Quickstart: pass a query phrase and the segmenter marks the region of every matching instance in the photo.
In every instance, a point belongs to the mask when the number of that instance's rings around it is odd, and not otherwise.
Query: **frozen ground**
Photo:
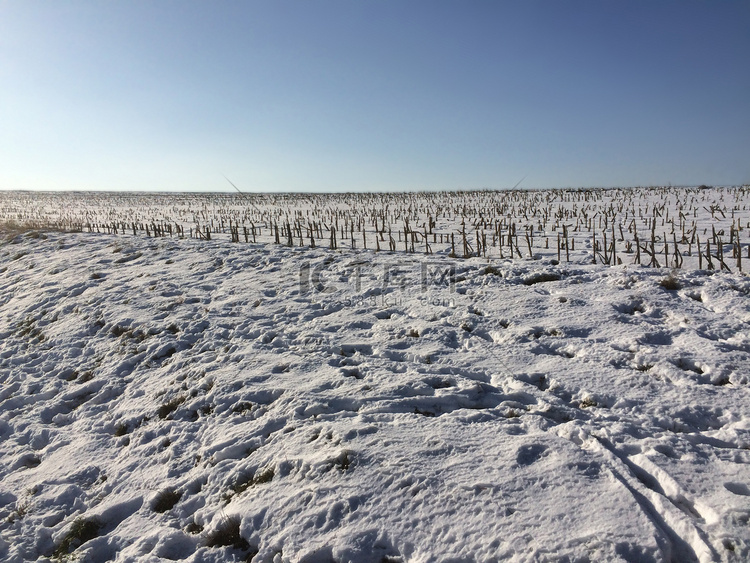
[[[750,283],[743,275],[700,271],[670,271],[633,266],[555,265],[552,260],[453,260],[442,247],[432,256],[363,252],[86,234],[26,233],[1,243],[0,257],[0,559],[8,561],[59,559],[87,561],[419,562],[438,561],[742,561],[750,558]]]

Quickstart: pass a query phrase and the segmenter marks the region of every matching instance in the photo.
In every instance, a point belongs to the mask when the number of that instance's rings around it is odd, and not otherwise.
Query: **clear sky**
[[[0,189],[232,191],[223,174],[244,191],[331,191],[508,188],[525,178],[520,187],[740,184],[750,182],[750,1],[536,1],[400,0],[126,1],[0,0]]]

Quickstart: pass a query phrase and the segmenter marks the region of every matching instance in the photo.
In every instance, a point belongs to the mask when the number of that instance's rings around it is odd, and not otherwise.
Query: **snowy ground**
[[[0,251],[0,560],[161,561],[345,562],[514,561],[743,561],[750,555],[750,283],[743,275],[700,271],[670,271],[633,266],[555,265],[553,260],[454,260],[442,249],[432,256],[85,234],[29,233],[5,240]]]
[[[750,263],[750,185],[714,187],[661,187],[480,191],[437,191],[390,193],[282,194],[62,192],[21,192],[0,190],[0,223],[69,231],[146,236],[183,234],[187,237],[229,241],[327,247],[333,249],[397,250],[407,253],[430,253],[452,241],[456,257],[480,256],[488,259],[555,257],[559,262],[625,264],[743,272],[742,259]]]

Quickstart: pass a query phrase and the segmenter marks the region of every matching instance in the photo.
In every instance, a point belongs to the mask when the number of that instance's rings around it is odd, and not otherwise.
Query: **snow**
[[[594,265],[580,252],[571,263],[558,264],[551,254],[537,259],[450,258],[445,244],[432,255],[317,248],[81,233],[33,232],[7,236],[0,248],[0,557],[12,561],[76,558],[89,561],[409,562],[452,561],[741,561],[750,558],[750,283],[741,273]],[[679,289],[661,285],[672,272]]]
[[[742,271],[742,256],[750,260],[749,244],[741,240],[750,226],[750,185],[690,188],[680,187],[396,193],[280,194],[201,194],[74,192],[0,192],[0,222],[77,231],[152,236],[156,233],[257,243],[287,243],[291,246],[323,246],[336,248],[438,252],[451,242],[454,254],[463,257],[478,255],[489,259],[557,257],[557,261],[618,264],[626,263],[679,268]],[[119,257],[119,261],[137,259],[137,253]]]

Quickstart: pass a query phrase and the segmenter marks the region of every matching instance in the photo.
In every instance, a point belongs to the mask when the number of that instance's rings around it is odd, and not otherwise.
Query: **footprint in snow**
[[[516,458],[518,465],[523,466],[529,465],[537,461],[547,454],[547,446],[540,444],[530,444],[519,447]]]
[[[637,340],[641,344],[651,345],[668,346],[673,343],[673,337],[668,332],[660,331],[656,331],[654,332],[649,332],[643,335],[643,336]]]
[[[750,487],[743,483],[733,482],[724,483],[724,488],[730,492],[736,495],[745,496],[750,496]]]

